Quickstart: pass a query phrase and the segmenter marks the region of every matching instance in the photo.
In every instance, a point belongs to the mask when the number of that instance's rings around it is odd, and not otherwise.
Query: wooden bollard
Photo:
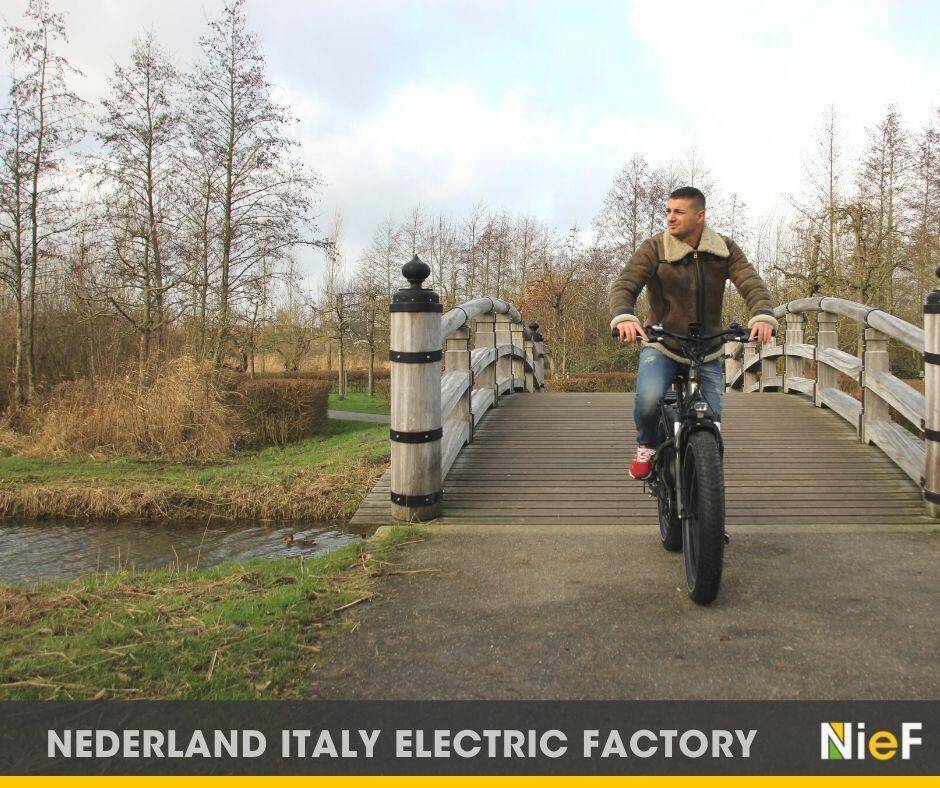
[[[724,367],[724,375],[725,389],[727,389],[731,381],[735,379],[741,371],[742,365],[742,360],[740,356],[743,354],[743,347],[741,343],[737,342],[724,342],[723,358],[725,362]],[[737,353],[740,349],[740,354]]]
[[[821,311],[816,314],[816,381],[814,389],[814,402],[817,407],[823,407],[822,390],[830,388],[836,388],[838,372],[832,367],[819,360],[821,352],[827,349],[838,349],[837,324],[838,316],[832,312]]]
[[[441,365],[442,353],[441,320],[442,306],[436,293],[420,286],[430,273],[430,268],[416,256],[400,270],[412,286],[395,292],[389,307],[391,327],[390,331],[391,445],[390,480],[391,515],[394,519],[408,522],[425,521],[439,516],[441,509],[442,484],[441,471]]]
[[[782,388],[784,393],[789,393],[788,378],[805,378],[804,359],[800,356],[786,354],[786,346],[796,344],[804,344],[803,313],[787,313],[786,318],[786,331],[784,347],[785,356],[784,369],[784,376]]]
[[[470,331],[468,326],[462,326],[454,331],[445,341],[444,363],[446,372],[463,372],[470,376],[469,386],[458,402],[449,418],[458,421],[462,421],[468,423],[468,443],[473,441],[473,421],[471,409],[471,404],[473,377],[470,365],[470,354],[469,345]]]
[[[867,377],[873,373],[890,371],[887,343],[887,337],[877,330],[870,328],[864,328],[864,347],[862,385],[862,414],[860,432],[861,442],[866,445],[871,442],[868,427],[873,421],[889,421],[889,405],[867,386]]]
[[[528,325],[529,331],[529,338],[525,340],[524,345],[527,363],[525,373],[526,391],[531,393],[535,391],[536,387],[534,374],[535,356],[535,349],[534,336],[538,328],[539,323],[533,322]]]
[[[927,295],[924,310],[925,350],[924,354],[925,416],[924,428],[926,449],[923,490],[924,499],[928,516],[940,519],[940,290],[934,290]],[[940,277],[940,266],[936,273]]]
[[[545,373],[544,350],[544,341],[542,333],[537,331],[533,336],[533,349],[535,361],[535,368],[537,373],[536,388],[544,388]],[[544,382],[541,385],[539,379]],[[537,328],[539,324],[535,324]]]

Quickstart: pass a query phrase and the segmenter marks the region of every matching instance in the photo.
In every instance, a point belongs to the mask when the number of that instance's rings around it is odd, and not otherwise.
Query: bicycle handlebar
[[[750,334],[750,329],[737,323],[732,323],[729,328],[714,334],[702,334],[695,336],[677,334],[664,329],[661,325],[647,326],[643,329],[651,342],[663,338],[669,338],[681,341],[706,341],[721,338],[726,338],[731,341],[747,342]],[[611,330],[611,336],[619,339],[619,331],[616,327]],[[771,334],[776,337],[776,329]]]

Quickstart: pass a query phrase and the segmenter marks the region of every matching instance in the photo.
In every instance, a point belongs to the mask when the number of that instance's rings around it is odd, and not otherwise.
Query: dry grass
[[[113,483],[27,483],[0,490],[0,517],[53,518],[86,518],[96,520],[203,521],[207,519],[292,521],[297,520],[337,520],[349,518],[384,471],[388,463],[363,460],[338,471],[327,474],[315,468],[297,473],[283,483],[258,486],[232,481],[209,486],[195,485],[117,485]]]
[[[150,384],[142,389],[129,376],[118,380],[76,380],[56,387],[46,401],[18,415],[19,429],[31,433],[24,452],[34,456],[54,456],[83,453],[106,456],[145,456],[173,460],[220,458],[231,448],[235,421],[233,412],[225,405],[209,370],[184,357],[169,361],[154,371]]]

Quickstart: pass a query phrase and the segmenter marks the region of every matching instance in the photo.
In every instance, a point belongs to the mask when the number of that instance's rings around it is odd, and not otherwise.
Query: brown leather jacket
[[[741,250],[731,239],[720,235],[706,225],[697,249],[693,249],[666,231],[650,238],[641,245],[614,282],[610,291],[611,328],[624,321],[641,322],[634,313],[636,299],[645,285],[649,290],[650,324],[661,324],[670,332],[686,334],[689,322],[701,322],[705,333],[713,333],[722,329],[721,314],[726,281],[730,279],[745,300],[750,314],[749,327],[761,320],[777,326],[769,293],[762,279]],[[678,353],[678,343],[670,342],[664,347],[659,343],[649,343],[676,361],[687,363]],[[706,358],[717,358],[721,353],[721,343],[717,342]]]

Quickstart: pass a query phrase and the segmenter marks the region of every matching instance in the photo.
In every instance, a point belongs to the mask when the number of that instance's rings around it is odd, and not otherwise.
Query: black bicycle
[[[660,428],[665,439],[656,449],[651,476],[645,482],[646,491],[657,500],[661,542],[666,551],[683,551],[686,582],[689,595],[694,602],[704,605],[711,603],[718,594],[722,574],[724,547],[726,543],[723,461],[723,443],[717,416],[699,390],[700,368],[715,340],[746,342],[749,330],[737,323],[718,333],[704,335],[701,324],[693,323],[688,325],[688,335],[673,334],[660,325],[644,327],[650,343],[668,338],[681,342],[681,354],[689,360],[689,365],[680,367],[669,389],[659,403]]]

